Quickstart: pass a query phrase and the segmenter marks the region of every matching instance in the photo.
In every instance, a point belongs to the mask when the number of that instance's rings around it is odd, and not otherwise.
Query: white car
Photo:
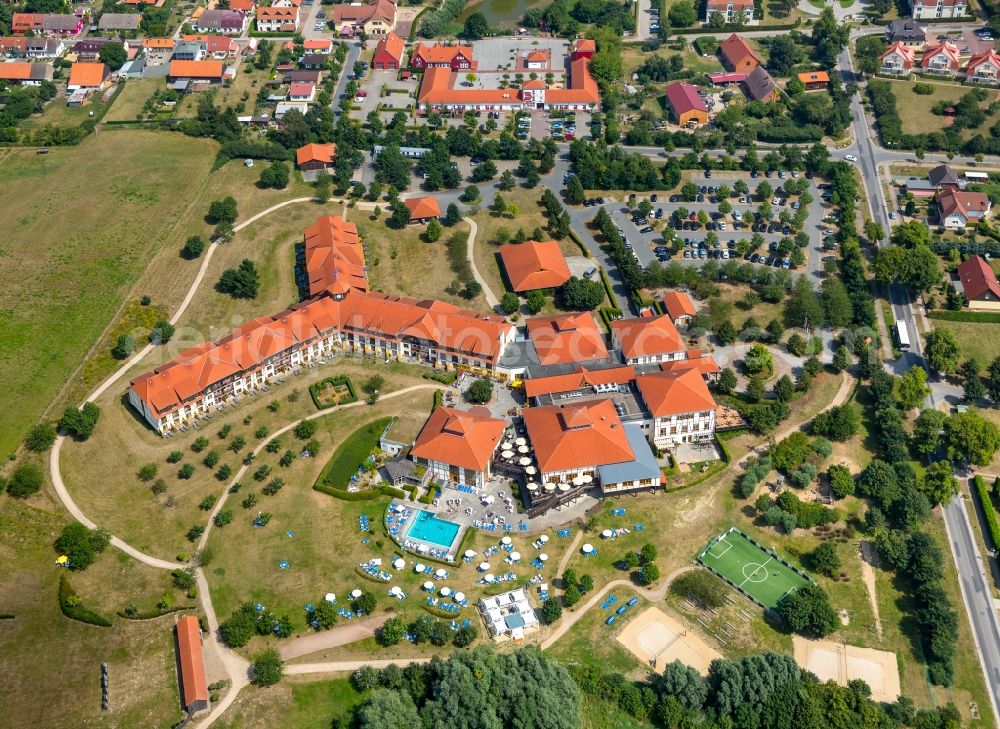
[[[855,164],[858,160],[858,158],[854,155],[853,155],[847,154],[849,155],[845,155],[844,159],[851,162],[855,162]]]

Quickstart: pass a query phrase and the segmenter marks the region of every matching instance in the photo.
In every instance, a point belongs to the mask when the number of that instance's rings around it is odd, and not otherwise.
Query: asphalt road
[[[1000,718],[1000,622],[988,583],[983,563],[963,498],[958,496],[942,509],[950,547],[957,571],[962,595],[986,681],[995,719]],[[891,228],[877,165],[902,157],[873,143],[873,126],[868,123],[859,99],[856,95],[852,102],[852,113],[856,144],[846,152],[857,155],[873,218],[887,233]],[[912,348],[903,354],[895,369],[907,369],[914,365],[926,367],[914,311],[914,302],[908,290],[901,286],[891,286],[889,290],[894,319],[905,322]],[[839,60],[840,73],[846,84],[856,80],[849,52],[845,49]],[[927,404],[934,408],[942,398],[943,388],[935,385],[935,376],[930,374],[932,390]],[[985,706],[979,709],[985,714]]]

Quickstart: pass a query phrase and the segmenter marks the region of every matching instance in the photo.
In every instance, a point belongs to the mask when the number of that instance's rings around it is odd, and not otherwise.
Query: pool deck
[[[412,512],[404,524],[400,525],[400,533],[393,538],[405,549],[414,554],[422,556],[430,556],[452,562],[458,562],[460,558],[456,551],[464,538],[466,531],[471,527],[458,521],[441,516],[432,508],[424,508],[425,505],[416,506],[411,502],[394,499],[392,505],[402,506]],[[413,527],[416,514],[421,511],[426,512],[435,518],[458,525],[458,529],[449,547],[445,548],[440,545],[430,541],[419,539],[409,535],[409,530]]]

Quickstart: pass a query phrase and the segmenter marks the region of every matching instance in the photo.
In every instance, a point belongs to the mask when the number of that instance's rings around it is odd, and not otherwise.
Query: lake
[[[458,22],[463,23],[468,16],[477,11],[483,13],[491,27],[511,27],[515,26],[528,8],[546,5],[548,0],[483,0],[479,2],[474,2],[469,4],[458,17]]]

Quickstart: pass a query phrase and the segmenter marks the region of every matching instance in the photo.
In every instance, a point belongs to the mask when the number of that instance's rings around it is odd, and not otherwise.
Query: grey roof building
[[[99,30],[106,31],[133,31],[139,28],[141,20],[141,15],[137,13],[104,13],[101,17],[98,23]]]
[[[195,27],[200,30],[211,30],[223,33],[241,33],[247,22],[246,17],[242,12],[231,10],[206,10],[196,22]]]
[[[43,30],[46,32],[69,33],[76,33],[82,24],[81,19],[73,14],[46,14],[43,19]]]
[[[957,173],[949,165],[943,164],[930,170],[928,174],[928,181],[934,188],[938,188],[944,185],[950,185],[959,186],[961,181]]]
[[[639,423],[623,423],[626,436],[634,456],[633,461],[598,466],[597,471],[603,490],[620,485],[617,490],[625,490],[635,488],[654,488],[660,485],[661,473],[660,468]]]
[[[885,36],[887,44],[891,44],[897,42],[901,42],[906,45],[915,46],[923,45],[926,41],[926,32],[913,18],[891,21],[886,29]]]
[[[747,94],[752,100],[766,100],[779,89],[777,84],[763,66],[758,66],[750,73],[749,73],[743,83]]]

